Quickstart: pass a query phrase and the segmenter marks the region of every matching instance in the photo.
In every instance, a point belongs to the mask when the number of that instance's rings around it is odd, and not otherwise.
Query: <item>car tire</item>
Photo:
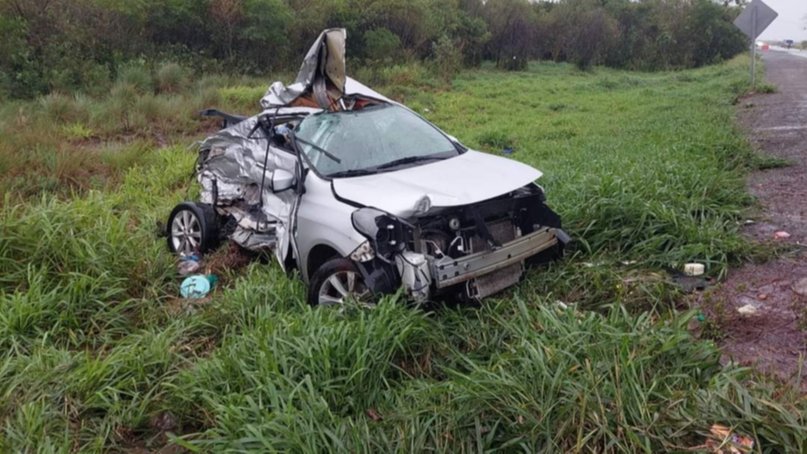
[[[211,205],[191,202],[182,202],[173,209],[166,225],[167,243],[170,250],[175,253],[182,254],[204,253],[214,248],[218,241],[218,216],[215,210]]]
[[[308,290],[308,301],[311,306],[341,305],[348,298],[352,297],[361,303],[372,304],[372,294],[365,284],[362,275],[352,260],[340,257],[332,259],[323,264],[312,276]]]

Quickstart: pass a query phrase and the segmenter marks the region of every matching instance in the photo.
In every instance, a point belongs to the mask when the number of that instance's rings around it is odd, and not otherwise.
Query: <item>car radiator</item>
[[[505,289],[518,283],[523,273],[524,267],[523,263],[519,262],[487,274],[472,279],[467,282],[467,292],[470,297],[480,299]],[[485,224],[494,241],[499,245],[507,243],[515,239],[517,234],[516,227],[510,219],[503,219]],[[472,252],[478,252],[492,249],[490,243],[479,235],[474,235],[470,242]]]

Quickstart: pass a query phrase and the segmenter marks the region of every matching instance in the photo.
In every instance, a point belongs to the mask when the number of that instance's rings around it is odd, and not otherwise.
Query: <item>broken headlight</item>
[[[373,260],[375,257],[375,252],[372,246],[369,241],[364,241],[351,253],[349,257],[353,260],[357,262],[367,262]]]
[[[390,262],[395,253],[402,251],[411,237],[412,227],[404,221],[388,213],[372,208],[362,208],[353,212],[351,217],[354,228],[360,233],[367,238],[376,254],[376,256]]]

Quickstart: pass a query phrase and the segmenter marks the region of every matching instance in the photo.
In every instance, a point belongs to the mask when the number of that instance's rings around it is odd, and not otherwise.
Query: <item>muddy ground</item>
[[[761,206],[752,223],[746,227],[746,234],[756,241],[782,243],[789,251],[777,260],[759,264],[749,264],[730,271],[726,281],[719,287],[703,296],[704,311],[713,322],[724,353],[724,359],[755,367],[764,372],[791,382],[807,392],[807,369],[802,373],[802,362],[807,361],[807,251],[807,169],[807,59],[781,52],[770,51],[763,55],[768,83],[776,86],[776,93],[752,95],[738,103],[738,121],[745,129],[752,144],[759,152],[789,161],[788,166],[754,172],[747,180],[748,189],[758,200]]]

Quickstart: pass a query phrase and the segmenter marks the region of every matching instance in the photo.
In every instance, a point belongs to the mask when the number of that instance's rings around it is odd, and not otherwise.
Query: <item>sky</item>
[[[807,0],[762,0],[769,6],[779,14],[770,26],[762,33],[758,39],[763,40],[777,40],[792,39],[799,42],[807,39],[807,4]]]

